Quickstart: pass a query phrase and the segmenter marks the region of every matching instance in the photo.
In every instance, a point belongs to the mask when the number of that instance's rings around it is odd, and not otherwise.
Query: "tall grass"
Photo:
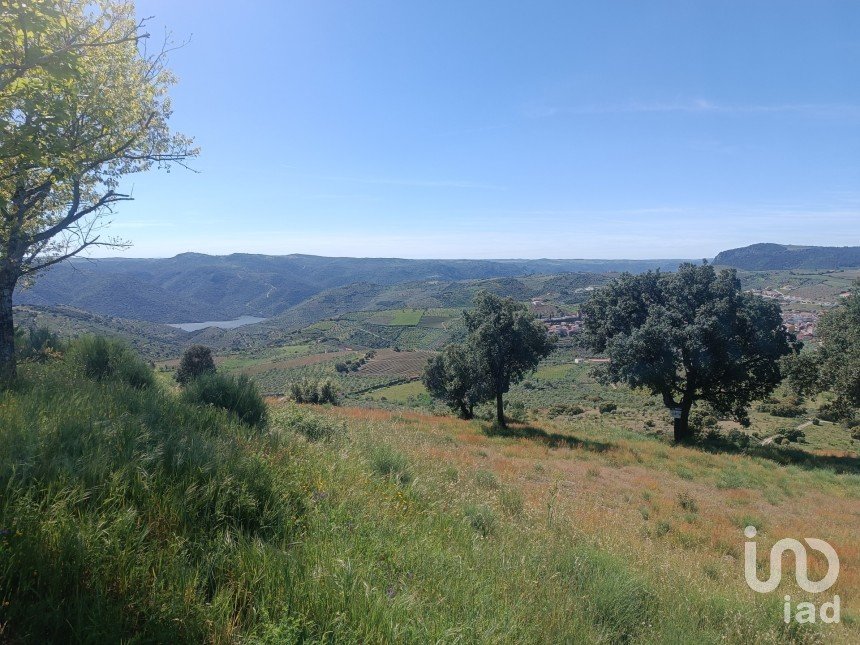
[[[422,460],[404,445],[405,437],[431,442],[404,418],[331,433],[319,428],[339,427],[331,412],[275,411],[263,433],[217,407],[196,405],[156,387],[138,389],[116,374],[89,380],[67,365],[26,365],[22,387],[0,396],[0,570],[0,641],[21,642],[400,642],[773,643],[812,640],[815,635],[782,626],[779,608],[754,604],[667,567],[649,568],[602,542],[571,530],[563,515],[550,526],[534,517],[507,485],[488,486],[485,474],[452,478],[438,461]]]
[[[31,368],[19,393],[0,396],[0,564],[0,625],[5,625],[4,637],[31,642],[118,642],[134,634],[144,641],[200,642],[229,636],[240,626],[253,629],[262,608],[272,610],[269,595],[284,600],[289,543],[300,530],[303,502],[298,487],[273,470],[257,452],[245,448],[247,430],[220,411],[189,406],[152,388],[142,390],[103,373],[98,381],[78,378],[74,370]]]

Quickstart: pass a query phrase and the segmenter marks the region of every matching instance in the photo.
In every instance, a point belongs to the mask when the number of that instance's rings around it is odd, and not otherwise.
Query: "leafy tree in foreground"
[[[430,359],[421,380],[431,395],[443,401],[463,419],[472,419],[474,415],[474,406],[490,398],[489,390],[475,360],[474,352],[469,352],[466,345],[454,344],[447,346],[444,351]]]
[[[534,318],[525,305],[516,302],[510,298],[501,298],[482,290],[475,297],[473,310],[464,312],[465,324],[468,334],[464,350],[476,364],[483,383],[482,389],[487,399],[496,400],[496,420],[499,427],[505,427],[503,395],[527,373],[533,370],[543,358],[549,354],[552,348],[552,342],[543,324]]]
[[[187,138],[171,133],[167,123],[172,110],[166,89],[175,81],[165,66],[166,48],[147,53],[145,23],[137,21],[133,3],[125,0],[48,0],[39,2],[10,0],[0,3],[0,386],[9,383],[16,375],[12,297],[17,284],[43,269],[92,247],[122,245],[118,240],[100,237],[105,218],[116,204],[132,197],[117,190],[122,176],[181,161],[196,153]]]
[[[179,384],[184,385],[205,374],[211,374],[216,372],[216,368],[211,349],[202,345],[192,345],[186,349],[181,358],[180,363],[175,378]]]
[[[779,359],[790,352],[792,339],[783,326],[779,304],[742,292],[735,270],[724,270],[717,274],[712,266],[683,264],[674,275],[651,272],[639,275],[625,274],[596,292],[583,307],[585,339],[593,350],[606,353],[611,360],[605,374],[607,381],[646,389],[662,397],[665,407],[675,410],[674,439],[680,442],[690,437],[689,417],[692,404],[698,400],[708,402],[716,412],[744,420],[749,403],[770,394],[781,380]]]

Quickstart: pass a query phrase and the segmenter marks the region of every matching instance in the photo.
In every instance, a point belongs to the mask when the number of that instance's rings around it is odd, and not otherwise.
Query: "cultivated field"
[[[357,373],[362,376],[387,376],[403,378],[417,378],[422,374],[430,357],[434,356],[434,352],[424,351],[396,351],[388,349],[376,351],[375,356],[359,369]]]

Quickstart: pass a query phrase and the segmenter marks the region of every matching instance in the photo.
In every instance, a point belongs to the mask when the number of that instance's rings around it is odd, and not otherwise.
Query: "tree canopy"
[[[844,305],[830,311],[822,316],[818,326],[820,344],[817,351],[806,351],[791,356],[786,362],[785,368],[789,385],[800,396],[828,391],[836,397],[828,406],[835,417],[850,422],[854,420],[860,407],[860,280],[858,280]]]
[[[441,354],[429,362],[423,381],[432,395],[443,400],[465,418],[471,418],[475,403],[496,400],[496,422],[501,428],[506,426],[503,395],[509,391],[510,386],[536,367],[542,358],[549,354],[553,345],[545,327],[529,312],[526,306],[509,298],[501,298],[484,290],[475,295],[473,309],[463,312],[467,335],[465,343],[450,346]]]
[[[171,104],[167,92],[175,78],[165,66],[167,45],[148,52],[145,23],[136,20],[133,2],[118,0],[31,2],[6,0],[0,4],[0,220],[0,382],[8,382],[15,374],[11,295],[21,279],[94,246],[122,246],[122,241],[101,236],[105,220],[117,203],[132,199],[118,188],[123,175],[181,162],[196,152],[188,138],[170,131]]]
[[[604,377],[609,381],[646,389],[662,397],[665,406],[673,410],[675,440],[680,441],[689,438],[689,413],[696,400],[707,401],[718,413],[744,420],[749,403],[772,392],[781,379],[778,359],[791,351],[791,337],[784,329],[779,304],[742,292],[735,270],[723,270],[718,274],[711,265],[688,264],[681,265],[676,273],[650,272],[638,275],[625,274],[597,291],[583,307],[585,340],[594,350],[606,353],[611,359]]]
[[[474,406],[489,399],[490,395],[485,378],[481,371],[474,352],[472,352],[467,344],[450,344],[440,353],[430,359],[423,375],[422,380],[429,393],[434,397],[443,401],[464,419],[474,418]]]
[[[216,372],[216,369],[211,348],[201,345],[192,345],[185,350],[181,358],[180,363],[175,376],[175,380],[181,385],[186,385],[195,379],[205,374],[211,374]]]

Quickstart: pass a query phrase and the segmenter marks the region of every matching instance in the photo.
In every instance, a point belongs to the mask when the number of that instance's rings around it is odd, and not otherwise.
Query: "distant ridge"
[[[713,260],[713,264],[733,267],[746,270],[826,269],[860,267],[860,246],[850,247],[829,247],[784,245],[772,243],[759,243],[744,247],[720,252]]]
[[[70,261],[56,265],[39,277],[31,288],[15,292],[15,304],[47,307],[68,306],[106,316],[162,323],[178,323],[233,319],[245,314],[268,318],[285,312],[294,306],[328,290],[359,284],[383,286],[413,282],[437,280],[443,282],[570,273],[640,272],[660,268],[665,271],[674,271],[682,260],[588,260],[584,259],[490,260],[418,260],[412,259],[327,257],[304,255],[273,256],[248,254],[213,256],[196,253],[183,253],[172,258],[150,259],[118,258]]]

